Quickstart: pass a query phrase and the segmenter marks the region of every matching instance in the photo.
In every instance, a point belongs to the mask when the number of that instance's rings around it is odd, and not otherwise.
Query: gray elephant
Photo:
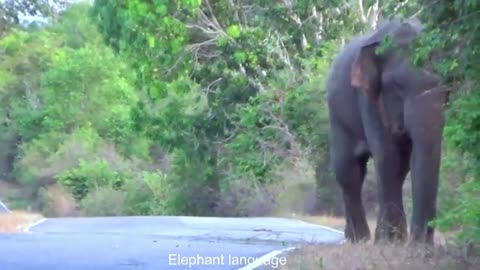
[[[420,34],[423,28],[419,20],[395,18],[385,22],[369,34],[352,39],[341,51],[333,61],[327,82],[327,97],[330,119],[330,133],[331,155],[336,179],[342,190],[345,207],[346,222],[345,235],[348,240],[355,242],[371,238],[362,201],[361,191],[367,168],[367,161],[373,157],[378,183],[379,214],[375,236],[375,242],[382,240],[398,240],[403,241],[407,239],[407,228],[402,195],[402,189],[407,173],[411,172],[413,200],[413,212],[410,228],[411,239],[415,242],[433,243],[434,229],[427,223],[435,218],[444,116],[443,107],[448,94],[441,85],[439,77],[425,70],[413,66],[410,61],[412,40]],[[389,35],[394,46],[388,47],[380,54],[376,50]]]

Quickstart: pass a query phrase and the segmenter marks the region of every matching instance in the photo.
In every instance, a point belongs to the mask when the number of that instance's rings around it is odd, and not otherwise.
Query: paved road
[[[35,226],[26,234],[0,234],[0,270],[56,270],[91,270],[143,269],[147,270],[178,269],[243,269],[253,269],[252,264],[261,262],[260,258],[265,259],[263,263],[282,263],[286,255],[280,255],[268,260],[273,253],[310,242],[334,244],[343,241],[343,234],[327,228],[294,220],[277,218],[211,218],[189,217],[107,217],[103,218],[67,218],[49,219]]]

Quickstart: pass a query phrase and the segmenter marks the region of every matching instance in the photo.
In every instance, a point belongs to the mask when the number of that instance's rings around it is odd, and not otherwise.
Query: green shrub
[[[465,183],[461,184],[456,191],[455,197],[452,201],[454,205],[433,223],[437,224],[441,229],[452,230],[450,229],[459,230],[458,239],[462,242],[468,242],[472,241],[480,244],[480,182],[474,177],[468,177]]]
[[[116,171],[110,167],[110,166],[106,160],[99,158],[92,160],[87,160],[81,159],[78,166],[68,170],[57,177],[61,184],[69,188],[77,200],[81,200],[93,189],[101,187],[108,187],[117,190],[121,187],[125,180],[126,176],[123,172]]]
[[[176,209],[171,205],[173,196],[172,191],[172,184],[169,180],[167,175],[159,171],[150,172],[146,171],[138,173],[136,176],[127,180],[122,188],[126,195],[126,204],[128,207],[128,213],[135,215],[165,215],[174,213]]]
[[[126,192],[121,190],[117,190],[107,186],[97,187],[89,192],[81,201],[81,203],[84,213],[88,216],[121,216],[127,214],[127,209],[126,200],[127,196]]]
[[[480,104],[480,94],[477,88],[467,95],[455,96],[447,113],[447,123],[445,129],[445,138],[447,151],[444,152],[444,161],[442,164],[443,177],[440,192],[440,211],[439,218],[433,223],[445,230],[458,230],[458,240],[464,242],[471,241],[480,242],[480,144],[478,129],[480,126],[480,113],[478,113],[478,107]]]

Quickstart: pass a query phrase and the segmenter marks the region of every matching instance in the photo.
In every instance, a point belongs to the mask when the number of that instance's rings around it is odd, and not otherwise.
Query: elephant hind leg
[[[346,223],[345,232],[345,237],[352,242],[367,241],[371,239],[370,230],[367,223],[366,217],[361,195],[363,184],[366,172],[366,167],[369,156],[368,155],[364,155],[357,157],[349,155],[340,155],[335,161],[335,172],[337,180],[341,187],[345,206]]]

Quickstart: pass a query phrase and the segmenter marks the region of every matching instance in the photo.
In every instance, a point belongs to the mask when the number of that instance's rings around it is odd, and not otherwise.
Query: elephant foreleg
[[[379,190],[379,213],[377,221],[377,227],[375,233],[375,243],[385,239],[392,240],[398,240],[402,241],[406,240],[407,232],[406,217],[403,204],[402,192],[403,184],[409,169],[410,145],[406,143],[401,145],[396,145],[381,158],[376,162]]]

